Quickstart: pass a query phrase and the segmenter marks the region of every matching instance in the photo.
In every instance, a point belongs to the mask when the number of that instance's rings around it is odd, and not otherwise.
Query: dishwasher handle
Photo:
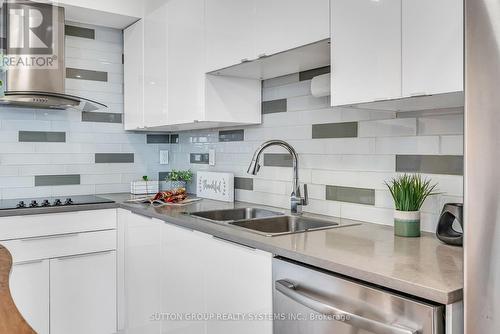
[[[332,305],[327,304],[312,297],[305,293],[299,291],[295,285],[286,280],[279,280],[275,282],[275,288],[284,295],[298,303],[312,310],[324,315],[330,316],[334,316],[333,319],[343,322],[342,318],[348,318],[350,322],[345,322],[354,327],[369,330],[375,333],[386,334],[417,334],[419,331],[396,325],[398,326],[383,323],[345,311]],[[337,317],[341,315],[344,317]]]

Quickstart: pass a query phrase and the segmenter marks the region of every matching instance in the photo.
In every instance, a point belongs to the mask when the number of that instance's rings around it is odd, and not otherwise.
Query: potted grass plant
[[[393,178],[390,182],[385,182],[393,198],[395,204],[394,221],[394,232],[396,236],[409,237],[420,237],[420,210],[424,202],[429,196],[437,194],[434,190],[438,184],[432,184],[430,180],[424,179],[420,174],[404,174]]]
[[[168,184],[169,189],[186,188],[188,182],[192,182],[191,181],[193,177],[193,172],[190,170],[176,170],[174,169],[170,172],[169,172],[166,178],[167,186]]]

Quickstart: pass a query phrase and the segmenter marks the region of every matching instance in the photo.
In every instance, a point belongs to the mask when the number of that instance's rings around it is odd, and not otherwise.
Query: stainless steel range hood
[[[104,104],[84,98],[65,94],[65,36],[64,32],[65,15],[64,8],[41,3],[36,3],[29,1],[6,1],[2,7],[2,26],[5,32],[6,42],[4,53],[20,66],[7,66],[5,85],[5,96],[0,98],[0,104],[23,107],[47,109],[77,109],[83,111],[89,111],[106,108]],[[40,44],[48,44],[52,54],[40,53]],[[43,25],[38,31],[30,26],[47,19],[45,29]],[[31,43],[37,47],[31,48]]]

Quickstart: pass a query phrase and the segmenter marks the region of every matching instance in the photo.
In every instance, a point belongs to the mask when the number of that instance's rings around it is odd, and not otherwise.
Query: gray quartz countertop
[[[311,216],[338,222],[345,227],[297,234],[267,237],[229,226],[210,222],[184,214],[186,212],[225,209],[236,207],[260,207],[288,214],[287,210],[240,202],[228,203],[204,199],[182,207],[167,206],[156,208],[149,205],[125,202],[130,199],[130,194],[108,194],[99,196],[115,200],[115,204],[101,204],[64,207],[0,211],[0,216],[6,216],[103,209],[108,208],[122,208],[141,215],[159,219],[177,225],[209,234],[234,242],[265,251],[306,264],[404,293],[442,304],[450,304],[463,299],[463,259],[462,248],[444,245],[432,233],[425,233],[419,238],[403,238],[394,236],[392,227],[306,213],[305,216]]]
[[[236,207],[258,207],[288,213],[287,210],[240,202],[227,203],[205,199],[186,206],[178,207],[166,206],[157,208],[142,204],[126,203],[131,196],[127,194],[115,194],[104,196],[116,201],[121,208],[129,210],[137,214],[155,218],[184,227],[213,235],[217,237],[265,251],[303,263],[428,300],[443,304],[450,304],[463,299],[463,259],[462,248],[442,244],[432,233],[425,233],[419,238],[405,238],[393,236],[393,227],[305,213],[306,216],[313,216],[338,222],[347,226],[326,230],[271,237],[263,236],[232,227],[210,222],[184,214],[184,212],[224,209]]]

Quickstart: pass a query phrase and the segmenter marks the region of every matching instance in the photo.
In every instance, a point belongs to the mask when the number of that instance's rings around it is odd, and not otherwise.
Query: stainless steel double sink
[[[233,227],[240,228],[262,235],[271,237],[274,236],[290,234],[327,229],[338,227],[339,223],[329,221],[320,219],[300,216],[289,216],[282,213],[260,208],[236,208],[232,209],[205,211],[186,213],[194,217],[221,224],[225,224]]]

